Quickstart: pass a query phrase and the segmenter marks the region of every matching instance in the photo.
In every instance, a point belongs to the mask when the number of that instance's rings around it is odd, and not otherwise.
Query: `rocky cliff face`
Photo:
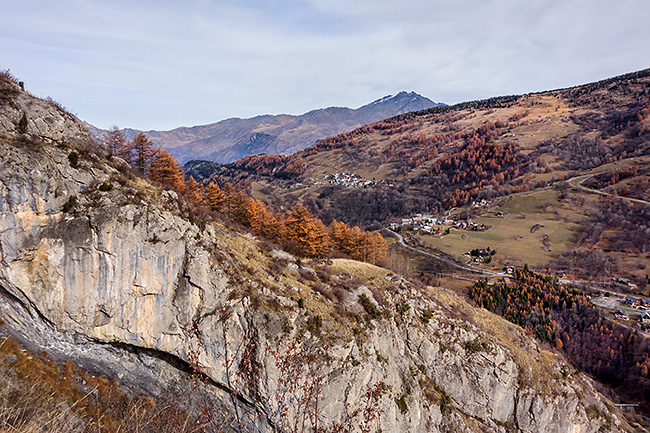
[[[316,378],[322,379],[318,411],[322,425],[344,420],[346,411],[366,407],[370,390],[379,383],[387,384],[373,405],[383,413],[371,424],[385,432],[573,432],[623,431],[624,427],[587,380],[552,354],[540,348],[519,329],[486,312],[476,310],[443,289],[417,288],[396,274],[373,266],[339,259],[329,264],[299,264],[289,254],[264,248],[257,239],[231,230],[220,223],[209,223],[202,228],[185,218],[174,193],[162,191],[120,172],[120,162],[104,158],[100,153],[83,153],[77,168],[71,166],[63,139],[81,133],[38,129],[38,137],[49,137],[51,143],[25,144],[19,140],[13,122],[2,122],[5,138],[0,141],[0,317],[6,322],[2,328],[38,349],[45,349],[60,359],[72,359],[87,367],[119,378],[124,384],[154,393],[171,385],[183,388],[184,370],[194,365],[207,377],[207,392],[223,404],[230,416],[240,415],[249,431],[272,431],[301,411],[292,406]],[[293,352],[286,348],[299,337],[304,370],[283,364]],[[60,125],[46,120],[60,115],[53,107],[44,111],[27,111],[33,124]],[[290,384],[304,385],[286,395]],[[75,195],[77,206],[63,206]],[[2,114],[2,119],[14,119],[15,114]],[[282,414],[283,402],[292,408]],[[0,112],[10,112],[6,102]]]

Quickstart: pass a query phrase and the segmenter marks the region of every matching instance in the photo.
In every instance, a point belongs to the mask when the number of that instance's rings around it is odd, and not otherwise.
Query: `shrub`
[[[313,334],[315,334],[319,332],[323,325],[321,316],[320,315],[317,315],[310,317],[307,323],[307,329]]]
[[[75,151],[74,150],[69,153],[68,157],[71,167],[76,168],[78,168],[79,156],[79,154]]]
[[[395,401],[401,413],[405,414],[408,410],[408,408],[407,404],[405,400],[406,395],[402,395],[399,399],[395,399]]]
[[[66,203],[64,204],[63,209],[64,212],[68,212],[70,211],[77,206],[78,201],[76,195],[71,195]]]
[[[475,340],[465,342],[465,351],[472,353],[478,352],[480,351],[484,351],[488,349],[488,346],[486,342],[477,340],[476,338]]]
[[[376,319],[380,317],[380,313],[375,305],[365,294],[361,294],[359,297],[359,302],[362,306],[366,312],[371,318]]]
[[[424,310],[421,315],[420,318],[423,323],[427,324],[433,316],[432,312],[429,310]]]
[[[397,306],[397,312],[401,315],[402,315],[410,310],[411,306],[407,303],[402,303]]]
[[[451,409],[451,398],[447,395],[445,389],[441,386],[437,385],[433,386],[440,396],[440,409],[442,414],[444,414]]]
[[[9,69],[5,69],[0,71],[0,78],[18,85],[20,85],[21,81],[20,81],[13,75]]]
[[[66,107],[65,107],[60,103],[49,96],[43,99],[52,106],[64,113],[69,113],[69,112]]]
[[[279,275],[283,274],[284,271],[287,266],[288,263],[286,259],[276,259],[272,262],[271,267],[271,273],[274,275]]]
[[[18,132],[22,134],[28,133],[27,132],[28,124],[28,120],[25,112],[23,114],[18,124]]]
[[[100,191],[105,192],[111,191],[113,189],[113,185],[109,182],[103,182],[98,188]]]

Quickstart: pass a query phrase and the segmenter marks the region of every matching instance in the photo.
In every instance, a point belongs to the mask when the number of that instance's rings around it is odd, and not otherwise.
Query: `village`
[[[382,185],[392,186],[392,184],[384,180],[380,180],[378,181],[374,179],[370,180],[365,180],[359,175],[349,172],[343,173],[336,173],[325,176],[325,182],[316,181],[314,184],[319,185],[319,184],[328,183],[333,185],[337,185],[354,188],[361,188],[371,186]]]
[[[416,232],[420,231],[430,235],[439,236],[450,233],[450,229],[474,231],[486,231],[489,227],[484,224],[478,224],[469,219],[461,219],[456,216],[448,217],[435,217],[431,215],[417,214],[415,216],[407,218],[402,218],[400,223],[395,222],[390,224],[390,229],[397,232],[403,230],[412,230]]]

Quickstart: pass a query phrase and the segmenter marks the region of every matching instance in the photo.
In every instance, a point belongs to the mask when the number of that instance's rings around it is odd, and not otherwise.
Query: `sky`
[[[449,104],[497,96],[541,91],[578,85],[650,67],[650,1],[644,0],[172,0],[0,0],[0,70],[9,69],[35,96],[52,97],[88,123],[107,129],[114,125],[144,130],[161,130],[210,123],[233,117],[247,118],[263,114],[301,114],[313,109],[339,105],[355,108],[399,91],[414,91],[433,100]]]

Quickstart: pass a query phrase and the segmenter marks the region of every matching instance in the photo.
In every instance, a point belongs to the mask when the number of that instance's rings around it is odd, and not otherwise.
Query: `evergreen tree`
[[[18,127],[18,132],[22,134],[23,134],[27,133],[28,127],[28,120],[26,115],[27,114],[23,112],[21,119],[19,120]]]

